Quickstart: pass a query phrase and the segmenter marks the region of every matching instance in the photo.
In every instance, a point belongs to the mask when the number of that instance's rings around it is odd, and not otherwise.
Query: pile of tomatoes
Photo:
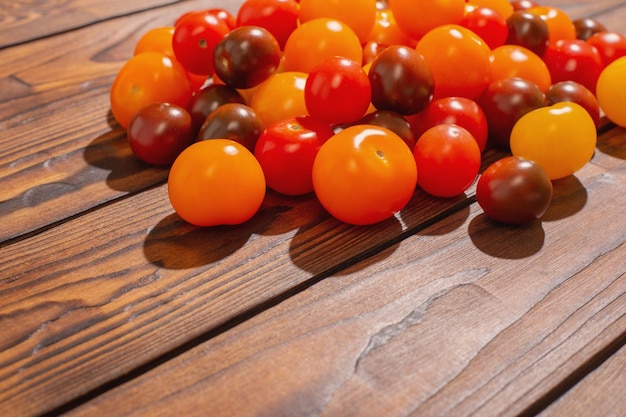
[[[177,17],[172,26],[154,28],[143,35],[136,45],[134,56],[121,68],[111,88],[111,109],[116,120],[128,133],[128,141],[135,155],[146,163],[171,166],[167,190],[173,208],[184,220],[199,226],[243,223],[259,210],[268,188],[291,197],[313,193],[328,212],[344,222],[363,226],[385,220],[406,206],[417,188],[443,199],[463,194],[478,178],[476,197],[487,216],[504,223],[517,224],[540,218],[552,199],[552,181],[572,174],[584,166],[593,155],[601,112],[618,125],[626,125],[626,109],[621,105],[626,93],[622,80],[626,75],[626,38],[592,19],[571,20],[564,11],[529,0],[245,0],[235,15],[223,9],[194,10]],[[480,173],[482,154],[491,146],[512,153]]]

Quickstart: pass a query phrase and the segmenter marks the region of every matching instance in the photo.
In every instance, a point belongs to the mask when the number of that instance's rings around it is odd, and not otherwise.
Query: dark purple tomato
[[[523,10],[527,10],[531,8],[540,6],[540,4],[539,3],[532,0],[514,0],[510,2],[513,7],[514,11]]]
[[[207,116],[223,104],[234,103],[246,104],[245,100],[241,94],[235,89],[229,86],[222,84],[211,84],[201,89],[194,94],[187,106],[187,108],[193,120],[194,128],[198,131],[204,122]]]
[[[574,26],[576,31],[576,39],[586,40],[592,35],[596,33],[603,32],[607,31],[606,27],[600,22],[592,18],[586,17],[584,18],[580,18],[573,21]]]
[[[389,110],[404,115],[414,114],[424,109],[433,98],[434,88],[434,80],[430,67],[421,54],[414,49],[404,46],[394,45],[386,48],[377,55],[371,63],[368,75],[370,80],[372,92],[371,102],[377,110]]]
[[[510,135],[514,125],[523,115],[538,108],[545,106],[545,95],[535,83],[519,78],[509,78],[492,82],[480,98],[479,103],[486,117],[489,131],[489,141],[503,149],[510,149]]]
[[[478,179],[476,190],[476,198],[478,203],[488,217],[498,222],[508,224],[523,224],[540,218],[547,210],[552,200],[553,190],[552,183],[543,168],[533,161],[517,156],[510,156],[502,159],[489,166]]]
[[[522,46],[534,52],[541,57],[545,52],[548,46],[549,38],[549,31],[548,26],[544,20],[538,15],[522,10],[518,10],[511,14],[507,19],[508,33],[506,44],[509,44]]]
[[[403,116],[396,112],[385,110],[377,110],[366,115],[358,121],[352,124],[368,124],[386,128],[397,134],[407,145],[412,151],[415,145],[416,139],[410,124],[408,120]]]
[[[593,93],[583,85],[573,81],[562,81],[550,86],[546,92],[546,105],[550,106],[559,102],[573,102],[582,106],[589,114],[597,127],[600,122],[600,108],[597,99]]]
[[[258,138],[263,130],[263,124],[253,109],[246,105],[238,103],[228,103],[219,107],[208,116],[202,126],[198,134],[197,141],[222,138],[226,139],[230,139],[240,143],[253,152]]]
[[[550,72],[552,82],[555,83],[568,80],[575,81],[583,85],[595,94],[595,90],[598,78],[603,68],[602,60],[597,50],[588,43],[579,39],[568,40],[562,39],[550,44],[543,57],[544,61]]]
[[[191,117],[185,109],[177,105],[166,103],[156,103],[139,110],[132,119],[127,130],[127,137],[131,148],[135,156],[142,161],[155,165],[171,165],[179,154],[194,141],[194,134]]]
[[[281,51],[280,46],[274,36],[266,29],[255,26],[242,26],[231,31],[217,44],[214,54],[214,61],[215,73],[225,84],[238,89],[248,89],[256,86],[274,74],[279,66],[281,58]]]

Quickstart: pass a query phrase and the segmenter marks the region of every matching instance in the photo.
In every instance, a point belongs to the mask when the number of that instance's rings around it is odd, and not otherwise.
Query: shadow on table
[[[545,239],[545,234],[540,220],[522,225],[505,225],[497,223],[481,213],[472,219],[468,227],[468,233],[474,245],[480,250],[488,255],[504,259],[522,259],[533,255],[540,251],[543,246]]]

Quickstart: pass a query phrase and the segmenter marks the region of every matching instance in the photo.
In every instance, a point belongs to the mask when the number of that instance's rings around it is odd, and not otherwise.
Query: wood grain
[[[473,204],[469,213],[460,211],[390,248],[327,279],[267,311],[74,410],[71,416],[120,415],[165,415],[173,410],[184,415],[243,416],[303,415],[330,416],[468,416],[517,415],[545,400],[542,396],[626,330],[626,266],[622,261],[626,255],[625,197],[614,198],[626,183],[626,169],[603,173],[590,167],[577,185],[574,180],[558,185],[558,198],[564,205],[556,205],[546,221],[520,229],[494,225]],[[581,207],[575,214],[565,211],[568,206]],[[588,233],[601,227],[605,233]]]

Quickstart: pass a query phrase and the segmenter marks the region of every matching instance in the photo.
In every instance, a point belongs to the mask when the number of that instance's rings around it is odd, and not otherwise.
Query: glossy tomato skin
[[[400,137],[388,129],[371,125],[357,125],[346,128],[328,139],[320,149],[314,161],[312,174],[315,194],[322,205],[331,215],[344,222],[356,225],[367,225],[379,222],[391,217],[408,203],[414,192],[417,178],[415,162],[410,151]]]
[[[370,80],[360,64],[349,59],[341,57],[331,57],[324,60],[312,69],[307,78],[304,91],[305,97],[305,104],[309,114],[314,117],[330,124],[348,123],[357,120],[363,116],[369,107],[371,96]]]
[[[213,56],[216,45],[223,39],[230,30],[228,24],[219,18],[212,12],[208,10],[201,10],[187,13],[179,18],[176,24],[172,40],[173,51],[176,57],[186,70],[192,73],[202,75],[210,75],[214,73]]]
[[[110,91],[110,100],[112,113],[120,126],[126,129],[135,113],[141,109],[151,104],[165,102],[185,107],[192,95],[192,88],[186,71],[177,60],[159,52],[143,52],[130,58],[122,67],[116,76]]]
[[[185,108],[167,103],[155,103],[140,110],[131,121],[127,133],[127,137],[132,151],[138,159],[153,165],[171,165],[179,154],[186,148],[194,142],[195,136],[191,117]]]
[[[195,130],[198,131],[208,116],[221,105],[229,103],[235,103],[246,104],[245,100],[241,94],[235,89],[229,86],[222,84],[210,84],[195,92],[189,102],[187,108],[192,118]]]
[[[510,156],[502,159],[489,166],[483,173],[477,182],[476,195],[477,201],[486,215],[497,222],[516,225],[533,221],[543,216],[549,207],[553,193],[553,184],[543,168],[531,160],[516,156]]]
[[[600,56],[603,68],[605,67],[615,60],[624,56],[626,56],[626,36],[616,32],[600,32],[592,35],[585,41],[595,48]]]
[[[305,88],[308,74],[301,72],[291,71],[276,73],[257,87],[251,97],[249,104],[257,114],[265,127],[282,120],[289,119],[294,117],[303,116],[308,114],[305,101]]]
[[[548,46],[549,40],[549,29],[545,21],[539,16],[529,12],[524,9],[515,11],[507,20],[508,34],[505,44],[518,45],[524,47],[532,51],[542,58]]]
[[[488,7],[476,7],[466,13],[463,19],[461,20],[460,25],[472,31],[481,37],[491,49],[493,49],[504,44],[508,36],[508,31],[507,20],[498,12]]]
[[[230,139],[239,143],[246,147],[252,153],[256,145],[257,140],[264,128],[260,119],[254,110],[246,105],[238,103],[228,103],[220,106],[207,117],[200,129],[197,139],[199,141],[214,139]]]
[[[281,60],[281,49],[275,37],[266,29],[256,26],[242,26],[232,30],[216,45],[213,58],[214,62],[215,74],[226,84],[237,89],[246,89],[254,87],[264,81],[277,71]]]
[[[576,31],[576,39],[587,40],[591,36],[596,33],[602,32],[606,32],[607,28],[600,22],[592,18],[588,17],[583,17],[585,18],[580,18],[573,21],[574,26]]]
[[[373,125],[385,128],[390,130],[399,136],[406,144],[411,151],[414,148],[416,140],[410,122],[402,115],[396,112],[385,110],[377,110],[368,114],[353,124],[358,125]]]
[[[214,140],[197,142],[188,147],[176,158],[171,168],[168,179],[168,197],[173,208],[181,218],[191,224],[198,226],[233,225],[242,223],[252,218],[259,209],[265,197],[266,185],[262,168],[252,153],[240,144],[228,139],[216,139]]]
[[[317,18],[332,18],[343,22],[351,28],[358,37],[361,43],[366,43],[368,36],[371,32],[375,23],[376,15],[376,0],[299,0],[300,6],[299,15],[301,23],[313,20]]]
[[[281,121],[268,126],[261,134],[255,146],[254,154],[263,169],[268,187],[282,194],[294,196],[307,194],[313,192],[312,173],[313,162],[320,148],[334,133],[328,124],[315,119],[309,116],[304,116]]]
[[[434,76],[427,62],[420,53],[409,47],[398,45],[394,45],[386,48],[377,55],[371,63],[368,73],[372,94],[371,99],[372,103],[377,110],[389,110],[405,115],[414,114],[424,109],[433,98],[434,90]]]
[[[411,119],[412,127],[415,137],[419,138],[423,133],[432,127],[441,124],[455,124],[464,128],[470,132],[476,141],[481,152],[486,148],[488,133],[487,119],[483,111],[476,101],[462,97],[446,97],[432,101],[425,110],[417,114]]]
[[[473,183],[477,176],[481,165],[481,153],[475,138],[465,129],[455,124],[439,124],[429,129],[419,137],[413,151],[418,173],[418,184],[425,192],[438,197],[453,197],[461,194]]]
[[[282,50],[289,36],[298,27],[298,3],[294,0],[246,0],[240,7],[237,14],[237,26],[258,26],[266,29],[273,34],[279,44]]]
[[[626,127],[626,109],[624,102],[626,95],[626,84],[623,82],[626,77],[626,57],[621,57],[609,64],[602,72],[598,80],[596,93],[599,104],[609,120],[622,127]]]
[[[543,58],[550,72],[553,83],[564,81],[575,81],[585,86],[586,88],[595,93],[596,84],[599,76],[603,68],[602,60],[597,50],[587,42],[577,39],[571,40],[559,40],[550,44]]]
[[[550,86],[546,92],[546,105],[550,106],[560,102],[572,102],[581,105],[589,114],[592,118],[596,126],[599,126],[601,120],[600,115],[600,108],[597,99],[593,93],[581,84],[571,81],[562,81]]]

